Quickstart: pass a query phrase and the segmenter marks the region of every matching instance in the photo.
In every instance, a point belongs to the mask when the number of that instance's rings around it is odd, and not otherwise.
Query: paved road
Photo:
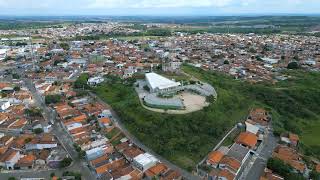
[[[117,126],[125,135],[127,137],[135,144],[146,152],[147,152],[152,154],[162,162],[169,166],[169,168],[176,170],[177,170],[181,173],[184,178],[192,180],[195,179],[200,179],[200,177],[192,175],[192,174],[181,168],[175,165],[156,153],[152,150],[139,141],[136,137],[131,134],[122,123],[117,115],[115,111],[112,110],[112,108],[110,108],[113,116],[115,126]],[[104,104],[108,107],[111,107],[94,94],[90,92],[88,93],[94,98],[100,102]]]
[[[95,175],[90,170],[87,166],[85,161],[78,158],[78,154],[75,150],[73,146],[73,142],[71,138],[68,133],[64,130],[58,121],[56,121],[57,117],[57,115],[55,111],[45,105],[44,99],[36,90],[33,83],[30,79],[24,79],[25,86],[29,89],[33,96],[35,103],[43,110],[43,114],[46,120],[47,120],[53,123],[53,129],[52,131],[56,136],[62,145],[66,150],[70,156],[73,160],[73,164],[69,167],[62,170],[57,170],[53,172],[55,172],[60,173],[59,172],[68,170],[69,171],[74,171],[81,172],[82,175],[85,180],[91,180],[96,179]],[[50,174],[53,171],[43,171],[39,172],[37,171],[35,172],[31,172],[30,174],[35,176],[36,177],[41,177],[41,176]],[[26,173],[22,173],[18,172],[16,173],[9,173],[5,175],[12,175],[16,177],[18,177],[22,174],[22,175]],[[2,176],[0,176],[0,179],[2,179]]]
[[[244,174],[241,178],[247,180],[255,180],[259,179],[266,166],[267,162],[267,161],[272,155],[273,150],[276,148],[278,140],[273,134],[273,132],[269,132],[267,135],[267,138],[263,141],[265,142],[260,150],[257,151],[257,153],[250,163],[251,163],[251,165],[246,173],[245,171]]]

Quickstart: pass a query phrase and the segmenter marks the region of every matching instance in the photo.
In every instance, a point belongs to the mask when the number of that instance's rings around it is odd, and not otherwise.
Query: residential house
[[[235,178],[235,174],[230,171],[226,169],[222,169],[224,170],[219,170],[217,174],[218,175],[213,176],[216,177],[211,179],[222,180],[234,180]]]
[[[224,169],[225,169],[229,171],[235,175],[237,174],[240,169],[241,165],[241,162],[234,158],[229,156],[224,156],[221,160],[219,164],[219,168],[223,170]]]
[[[272,155],[272,156],[281,160],[293,167],[297,172],[304,173],[306,169],[306,166],[301,155],[294,149],[290,147],[283,145],[279,145],[275,150]]]
[[[0,101],[0,112],[3,111],[8,110],[6,109],[10,108],[11,104],[10,101]]]
[[[168,167],[163,163],[158,163],[158,164],[150,168],[146,171],[145,170],[145,175],[148,180],[150,180],[155,177],[158,176],[159,176],[168,170]]]
[[[91,77],[93,78],[89,78],[87,84],[91,86],[95,86],[102,83],[103,81],[104,83],[104,78],[102,77]]]
[[[44,134],[42,135],[37,137],[33,139],[28,143],[25,145],[25,149],[28,150],[34,150],[51,149],[56,148],[58,146],[57,142],[53,136],[49,134]]]
[[[134,158],[133,159],[133,165],[139,169],[144,172],[150,168],[154,166],[158,163],[158,159],[157,159],[152,155],[148,153],[144,153],[139,155]]]
[[[36,158],[37,157],[32,154],[28,154],[30,155],[26,155],[22,156],[22,157],[15,165],[15,169],[32,169],[35,163]]]
[[[218,151],[215,151],[211,152],[208,156],[208,157],[206,161],[207,165],[209,165],[215,168],[217,168],[220,162],[224,155],[222,152]]]
[[[262,128],[266,127],[268,124],[270,120],[270,118],[266,110],[265,110],[261,108],[255,108],[257,109],[252,109],[249,114],[248,119],[249,120],[250,120],[255,124],[259,125]]]
[[[166,171],[165,173],[161,174],[160,179],[161,180],[181,180],[182,178],[182,176],[180,172],[179,171],[170,169],[171,170]]]
[[[292,146],[293,147],[297,147],[297,146],[299,142],[299,136],[295,134],[291,133],[283,133],[282,135],[281,133],[280,140],[288,145]]]
[[[110,126],[111,124],[111,120],[109,118],[105,117],[103,118],[98,119],[99,126],[102,128],[106,128]]]
[[[247,160],[249,156],[252,151],[248,148],[236,143],[234,143],[229,149],[229,150],[226,155],[232,157],[237,160],[242,164]]]
[[[265,168],[263,173],[260,178],[260,180],[284,180],[284,178],[278,175],[273,173],[270,169]]]
[[[255,134],[248,132],[241,132],[240,134],[235,141],[235,142],[251,149],[255,149],[258,139],[258,138]]]
[[[132,162],[134,158],[141,154],[144,154],[144,152],[140,149],[137,147],[133,145],[131,146],[128,147],[130,148],[125,149],[122,153],[129,162]]]
[[[10,149],[9,150],[4,153],[5,154],[0,155],[0,166],[1,166],[9,170],[13,170],[16,163],[20,160],[21,156],[20,152],[16,150]]]

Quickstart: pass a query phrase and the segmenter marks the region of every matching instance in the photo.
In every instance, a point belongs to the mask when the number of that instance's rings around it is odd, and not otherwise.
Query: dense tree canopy
[[[85,88],[83,89],[88,88],[87,82],[89,78],[89,74],[84,74],[80,75],[80,77],[75,81],[74,86],[75,88],[79,89],[83,88]]]

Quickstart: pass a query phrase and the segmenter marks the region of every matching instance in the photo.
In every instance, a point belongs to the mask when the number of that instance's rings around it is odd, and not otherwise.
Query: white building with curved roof
[[[173,81],[169,79],[155,73],[148,73],[144,76],[146,76],[147,83],[149,88],[150,88],[150,92],[154,93],[157,92],[166,92],[175,91],[181,84],[178,82]]]

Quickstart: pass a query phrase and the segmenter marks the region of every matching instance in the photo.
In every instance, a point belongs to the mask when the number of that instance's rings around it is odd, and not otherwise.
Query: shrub
[[[41,128],[36,128],[38,129],[34,129],[33,131],[35,134],[39,134],[43,133],[43,129]]]
[[[296,62],[290,62],[287,67],[289,69],[298,69],[299,68],[299,64]]]
[[[61,95],[48,95],[46,96],[45,97],[45,103],[48,104],[52,104],[59,103],[61,101],[62,97]]]
[[[150,92],[150,88],[146,85],[142,88],[145,88],[143,89],[147,91]]]
[[[65,158],[60,162],[59,167],[62,168],[68,167],[72,162],[72,159],[67,157]]]

